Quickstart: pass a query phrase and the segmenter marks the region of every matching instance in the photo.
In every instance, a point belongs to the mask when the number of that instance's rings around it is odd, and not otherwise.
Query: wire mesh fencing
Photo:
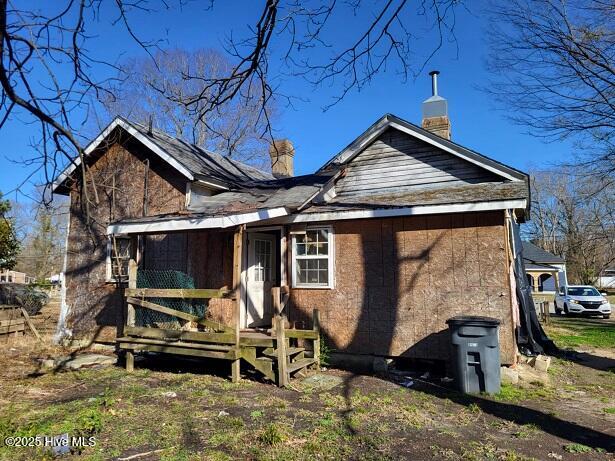
[[[184,272],[173,270],[138,270],[137,275],[137,288],[174,289],[195,289],[194,279]],[[141,306],[135,306],[135,326],[181,330],[186,321],[171,315],[145,308]],[[169,298],[153,298],[147,298],[147,301],[172,309],[200,317],[204,316],[207,306],[207,300],[203,299]]]

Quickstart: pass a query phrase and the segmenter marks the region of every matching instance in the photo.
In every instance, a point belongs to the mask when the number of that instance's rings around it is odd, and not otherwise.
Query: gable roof
[[[222,189],[249,181],[270,180],[274,179],[271,174],[229,158],[220,155],[180,140],[156,129],[150,130],[144,125],[132,122],[118,116],[84,149],[86,157],[96,150],[115,129],[122,129],[140,142],[152,152],[157,155],[188,180],[203,180],[212,186]],[[62,194],[62,186],[81,163],[81,159],[77,157],[57,177],[53,184],[53,192]]]
[[[529,205],[528,175],[433,134],[395,116],[388,114],[381,118],[347,147],[329,161],[314,174],[283,179],[257,177],[235,181],[230,190],[195,200],[187,210],[169,215],[122,220],[109,226],[108,233],[135,233],[143,231],[160,231],[192,228],[224,227],[239,223],[260,222],[304,222],[446,213],[454,213],[511,209],[523,211],[517,218],[523,219]],[[396,130],[441,150],[436,156],[449,156],[471,163],[467,169],[477,170],[484,169],[485,173],[476,178],[459,175],[460,181],[436,181],[427,188],[385,188],[360,195],[338,194],[335,189],[337,183],[345,178],[350,169],[344,167],[378,140],[386,130]],[[185,159],[181,156],[195,148],[163,133],[154,133],[155,144],[195,170],[203,165],[201,157]],[[266,172],[239,171],[239,175],[258,176]],[[432,172],[420,173],[422,179],[432,176]],[[216,177],[208,164],[209,178]],[[226,168],[220,175],[225,181]],[[208,158],[215,158],[216,154],[208,153]],[[417,157],[413,162],[421,163]],[[442,171],[450,171],[443,167]]]
[[[532,242],[522,241],[523,251],[523,258],[528,261],[539,264],[564,264],[566,260],[541,248],[531,243]]]
[[[386,114],[378,120],[344,149],[321,167],[317,173],[337,170],[342,166],[347,164],[389,128],[393,128],[408,134],[453,155],[483,168],[510,181],[526,181],[529,175],[476,152],[451,141],[440,137],[418,126],[391,114]]]

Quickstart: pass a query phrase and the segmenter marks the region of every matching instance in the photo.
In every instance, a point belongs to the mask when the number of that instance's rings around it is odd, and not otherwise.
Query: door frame
[[[243,234],[241,262],[240,287],[240,328],[244,329],[248,328],[247,323],[247,280],[248,258],[248,233],[253,232],[257,233],[271,231],[278,231],[280,236],[277,250],[280,256],[280,285],[284,286],[288,284],[287,269],[287,237],[284,225],[272,226],[251,227],[247,228]]]

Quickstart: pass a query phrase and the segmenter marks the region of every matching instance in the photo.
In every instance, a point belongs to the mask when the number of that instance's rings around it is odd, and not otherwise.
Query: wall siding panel
[[[457,185],[471,183],[496,182],[503,179],[494,174],[473,164],[438,149],[395,129],[389,129],[354,159],[348,166],[343,177],[336,183],[336,191],[341,196],[349,196],[392,192],[402,192],[434,185]]]
[[[291,289],[290,319],[300,324],[308,324],[313,307],[320,309],[325,339],[330,347],[344,352],[445,360],[449,360],[449,343],[446,320],[455,315],[487,315],[501,320],[500,339],[503,363],[513,363],[516,349],[510,304],[510,289],[507,274],[507,256],[505,246],[504,217],[502,212],[473,213],[332,222],[335,233],[336,259],[335,288],[330,290]]]

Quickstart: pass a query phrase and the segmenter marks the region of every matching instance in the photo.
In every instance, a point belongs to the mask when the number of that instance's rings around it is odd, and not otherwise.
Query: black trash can
[[[452,344],[452,364],[454,372],[455,382],[461,392],[468,393],[478,393],[483,392],[494,394],[500,392],[500,357],[498,333],[500,321],[494,318],[478,316],[457,316],[447,320]]]

